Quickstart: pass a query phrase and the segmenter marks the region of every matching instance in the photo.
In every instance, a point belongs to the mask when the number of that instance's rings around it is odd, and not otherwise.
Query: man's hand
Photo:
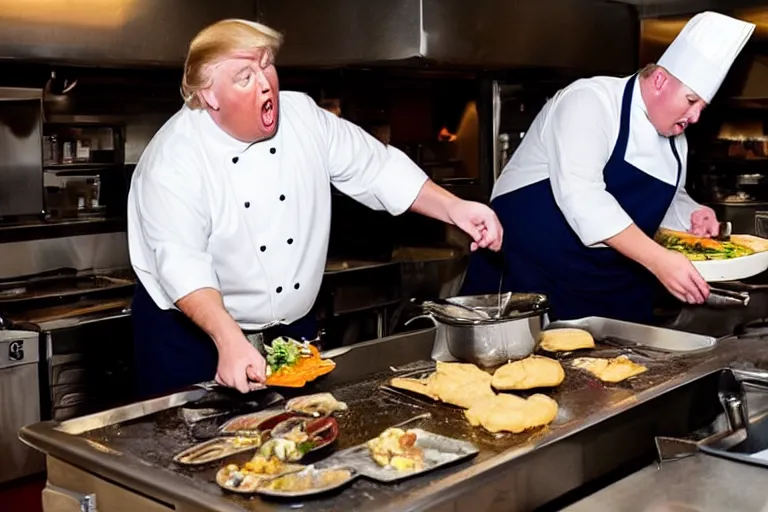
[[[495,213],[488,207],[480,203],[463,200],[429,180],[424,185],[410,209],[415,212],[445,222],[454,224],[472,238],[471,250],[475,251],[479,248],[487,248],[497,252],[502,248],[503,230]]]
[[[697,236],[711,237],[719,235],[719,223],[715,213],[711,208],[704,206],[691,213],[691,233]]]
[[[491,208],[480,203],[457,199],[448,209],[449,220],[472,238],[471,250],[475,251],[479,248],[486,248],[497,252],[502,248],[503,230],[498,218]]]
[[[671,294],[681,301],[693,304],[700,304],[704,302],[710,293],[709,286],[690,261],[681,253],[668,250],[664,248],[642,232],[636,225],[632,224],[622,232],[605,241],[606,245],[615,249],[622,254],[644,266],[660,281]]]
[[[217,342],[219,357],[215,380],[220,384],[234,388],[243,393],[260,388],[266,377],[266,363],[264,358],[259,352],[243,335],[239,336],[222,343]]]
[[[710,292],[709,286],[687,257],[682,253],[666,250],[649,265],[649,269],[673,296],[684,302],[691,304],[701,304],[705,302]]]
[[[247,339],[238,325],[225,308],[219,290],[204,288],[195,291],[177,301],[178,308],[210,336],[218,351],[218,364],[215,379],[220,384],[235,388],[244,393],[261,387],[260,383],[265,381],[266,363],[263,357]]]

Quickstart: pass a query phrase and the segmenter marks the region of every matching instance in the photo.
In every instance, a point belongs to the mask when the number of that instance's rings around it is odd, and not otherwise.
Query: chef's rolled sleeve
[[[574,89],[567,92],[554,107],[550,120],[551,129],[543,129],[544,145],[547,149],[551,184],[555,200],[567,221],[585,246],[596,245],[620,233],[632,224],[632,220],[619,204],[615,197],[606,190],[603,171],[611,155],[614,143],[608,129],[614,124],[609,118],[610,112],[598,92],[590,89]]]
[[[148,173],[137,195],[141,229],[145,243],[150,248],[155,260],[155,277],[173,305],[180,299],[199,289],[208,288],[219,289],[218,279],[213,268],[211,255],[206,252],[208,241],[209,221],[204,209],[205,201],[201,194],[202,186],[198,181],[180,172],[169,169],[162,172]]]
[[[427,180],[426,174],[400,150],[391,146],[385,145],[359,127],[322,109],[315,107],[320,111],[321,123],[328,135],[329,165],[330,178],[333,185],[343,193],[374,210],[385,210],[394,215],[399,215],[410,208]]]

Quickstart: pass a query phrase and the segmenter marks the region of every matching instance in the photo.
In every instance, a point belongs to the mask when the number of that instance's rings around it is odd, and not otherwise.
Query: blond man
[[[202,30],[190,44],[182,84],[185,105],[155,135],[138,162],[128,199],[130,259],[139,279],[133,306],[138,383],[141,394],[162,394],[210,378],[245,393],[265,379],[265,359],[244,336],[244,331],[263,331],[273,325],[282,326],[268,332],[273,336],[293,327],[292,336],[312,338],[317,334],[306,317],[316,299],[324,271],[330,230],[331,186],[371,208],[397,215],[409,210],[458,226],[472,238],[472,248],[501,249],[502,229],[494,213],[485,205],[461,200],[431,182],[423,172],[399,150],[382,144],[358,127],[319,108],[307,94],[280,91],[274,61],[282,36],[264,25],[242,20],[224,20]]]

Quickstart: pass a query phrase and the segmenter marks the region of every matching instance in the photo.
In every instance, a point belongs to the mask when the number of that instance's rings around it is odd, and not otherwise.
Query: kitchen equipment
[[[546,329],[565,328],[576,328],[586,330],[597,340],[609,338],[616,343],[626,343],[631,347],[646,347],[673,352],[681,352],[702,350],[714,347],[717,341],[714,337],[695,334],[675,330],[599,317],[588,317],[580,319],[552,322],[545,326]]]
[[[441,309],[430,306],[425,307],[425,314],[409,320],[405,325],[419,318],[430,318],[437,327],[436,336],[431,358],[440,361],[454,361],[458,360],[476,364],[482,367],[492,367],[514,360],[525,358],[533,352],[542,324],[542,318],[549,309],[549,303],[545,296],[537,294],[512,294],[502,297],[502,303],[504,310],[497,319],[496,314],[499,308],[497,294],[447,298],[439,303],[448,306],[461,306],[453,309],[446,307]],[[467,307],[474,310],[478,317],[467,318]],[[478,310],[485,313],[491,317],[487,319],[479,318]],[[457,315],[451,312],[462,312]]]
[[[0,483],[43,471],[45,466],[44,459],[39,452],[28,447],[18,439],[17,434],[22,427],[41,421],[38,378],[39,338],[37,333],[28,331],[2,330],[0,334],[0,451],[3,461],[0,465]]]
[[[722,220],[719,224],[719,232],[715,239],[721,241],[730,241],[730,238],[732,230],[732,222],[728,221],[723,222]]]
[[[39,215],[43,213],[43,163],[42,122],[43,116],[42,99],[43,89],[0,88],[0,217],[31,215]]]
[[[734,291],[712,287],[710,289],[710,294],[706,301],[706,305],[716,307],[747,307],[749,304],[751,299],[749,293],[744,291]]]

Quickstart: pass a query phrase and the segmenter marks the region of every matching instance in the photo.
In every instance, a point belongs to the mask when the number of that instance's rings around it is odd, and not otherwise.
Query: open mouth
[[[676,126],[680,127],[681,131],[685,131],[686,127],[687,129],[688,123],[685,121],[680,122],[676,123]]]
[[[271,99],[267,99],[262,106],[261,112],[262,120],[264,127],[269,128],[274,125],[275,121],[275,113],[273,101]]]

